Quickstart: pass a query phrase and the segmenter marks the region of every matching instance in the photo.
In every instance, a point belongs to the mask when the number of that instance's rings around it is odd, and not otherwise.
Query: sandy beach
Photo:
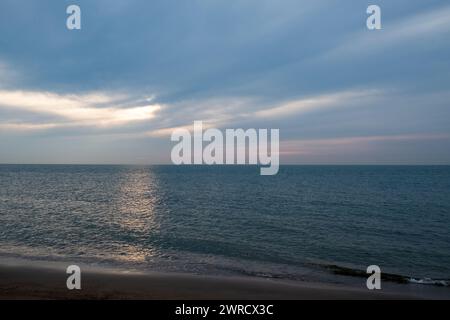
[[[290,300],[303,299],[413,299],[418,297],[407,294],[396,294],[372,291],[320,284],[253,278],[200,276],[196,275],[160,273],[133,273],[118,271],[102,271],[88,270],[82,272],[82,290],[67,290],[66,285],[67,276],[64,268],[33,266],[16,266],[6,265],[0,267],[0,299],[162,299],[205,299],[209,300],[220,299],[286,299]]]

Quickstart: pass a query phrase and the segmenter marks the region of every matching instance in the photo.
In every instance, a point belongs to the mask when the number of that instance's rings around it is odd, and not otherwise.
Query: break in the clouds
[[[281,136],[281,162],[289,163],[450,163],[450,4],[446,0],[436,1],[299,1],[205,1],[42,1],[2,0],[0,7],[0,163],[169,163],[171,142],[168,137],[174,128],[192,126],[193,120],[202,120],[206,126],[224,128],[279,128]],[[369,4],[378,4],[382,11],[382,30],[369,31],[366,27],[366,9]],[[70,31],[66,28],[66,7],[71,4],[80,5],[82,12],[82,29]]]

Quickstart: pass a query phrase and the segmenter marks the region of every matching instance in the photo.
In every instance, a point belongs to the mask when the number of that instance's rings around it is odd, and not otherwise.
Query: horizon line
[[[169,163],[139,164],[115,163],[4,163],[0,162],[0,165],[6,166],[9,165],[19,165],[52,166],[137,166],[135,167],[144,166],[176,166],[180,167],[197,166],[195,167],[203,166],[207,167],[226,166],[238,166],[261,167],[266,166],[262,164],[192,164],[182,164],[178,165]],[[281,166],[450,166],[450,163],[421,163],[417,164],[405,163],[340,163],[286,163],[284,164],[278,164]]]

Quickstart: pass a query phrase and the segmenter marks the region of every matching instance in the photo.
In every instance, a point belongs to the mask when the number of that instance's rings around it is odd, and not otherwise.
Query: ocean
[[[84,264],[142,271],[183,272],[206,275],[234,275],[338,283],[364,275],[368,265],[377,265],[394,280],[448,286],[450,281],[450,166],[281,166],[277,176],[261,176],[257,166],[184,166],[0,165],[0,259],[20,258],[30,261],[58,261],[73,264]]]

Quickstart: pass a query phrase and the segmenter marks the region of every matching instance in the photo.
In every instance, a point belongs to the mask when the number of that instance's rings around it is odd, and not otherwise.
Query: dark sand
[[[55,267],[17,266],[6,265],[0,267],[0,299],[194,299],[276,299],[403,299],[413,299],[417,297],[407,294],[394,294],[381,291],[370,291],[366,289],[355,289],[344,287],[293,281],[285,281],[255,278],[223,277],[218,277],[178,274],[151,273],[150,274],[109,271],[82,270],[81,282],[82,290],[67,290],[66,285],[67,275],[64,268]]]

